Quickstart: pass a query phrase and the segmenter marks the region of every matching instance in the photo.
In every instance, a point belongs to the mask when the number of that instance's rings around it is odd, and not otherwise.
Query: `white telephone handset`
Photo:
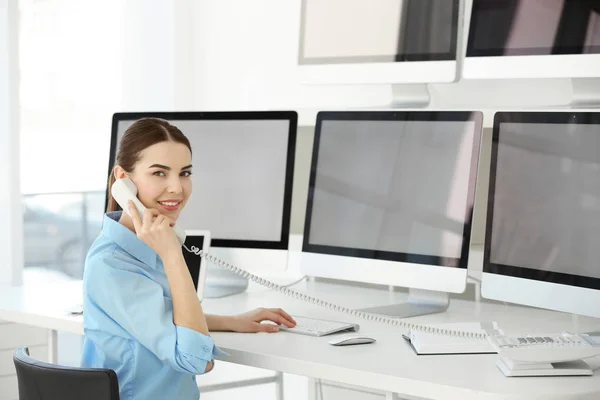
[[[128,201],[132,200],[141,218],[143,217],[146,208],[137,197],[138,189],[131,179],[127,178],[122,178],[115,181],[111,188],[111,194],[116,201],[127,214],[131,216],[129,209]],[[185,242],[186,236],[185,232],[177,226],[174,226],[173,229],[182,246]]]
[[[486,338],[487,334],[482,333],[466,332],[447,329],[442,329],[429,326],[410,323],[400,319],[392,318],[388,318],[377,314],[373,314],[355,310],[327,302],[278,284],[269,281],[223,261],[201,250],[194,246],[190,249],[184,244],[186,235],[183,230],[175,226],[173,228],[179,240],[184,248],[189,252],[193,253],[214,264],[222,268],[227,269],[237,274],[254,282],[295,298],[323,307],[327,308],[359,318],[386,324],[415,331],[478,339]],[[128,207],[128,199],[133,201],[141,216],[147,208],[137,198],[137,188],[133,182],[128,178],[123,178],[115,181],[111,188],[111,192],[114,198],[124,211],[129,214]]]

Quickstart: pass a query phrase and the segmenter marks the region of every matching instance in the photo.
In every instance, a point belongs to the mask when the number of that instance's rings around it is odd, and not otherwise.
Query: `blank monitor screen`
[[[496,113],[494,129],[487,229],[485,272],[585,287],[600,289],[600,266],[598,255],[600,233],[600,113],[528,113]]]
[[[481,129],[482,114],[467,112],[333,112],[319,113],[313,153],[303,251],[441,266],[466,268]]]
[[[507,56],[600,53],[600,1],[596,0],[473,0],[473,5],[467,53],[467,57],[488,56]]]
[[[192,178],[193,192],[185,208],[180,215],[180,222],[185,229],[201,229],[211,231],[213,247],[247,247],[254,248],[287,249],[289,234],[292,183],[297,117],[295,112],[257,112],[159,113],[128,113],[114,114],[112,156],[109,168],[113,167],[118,143],[125,130],[136,120],[143,117],[156,117],[165,119],[180,129],[191,142],[193,171]]]
[[[458,20],[459,0],[303,0],[302,7],[301,34],[299,61],[300,65],[321,64],[365,63],[386,63],[404,61],[456,60],[456,43]]]

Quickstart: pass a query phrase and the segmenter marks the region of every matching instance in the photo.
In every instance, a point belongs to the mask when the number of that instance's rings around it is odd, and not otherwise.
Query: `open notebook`
[[[449,336],[444,335],[410,331],[407,335],[402,335],[410,344],[418,355],[463,354],[474,354],[497,353],[487,339],[473,339]],[[485,321],[485,322],[454,323],[438,324],[430,324],[431,327],[481,333],[501,333],[496,322]]]

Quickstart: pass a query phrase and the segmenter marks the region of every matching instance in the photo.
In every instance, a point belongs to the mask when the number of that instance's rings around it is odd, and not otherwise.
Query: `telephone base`
[[[498,360],[497,365],[500,370],[508,377],[548,376],[592,376],[593,372],[587,363],[581,360],[570,361],[566,362],[548,363],[520,363],[503,357]]]

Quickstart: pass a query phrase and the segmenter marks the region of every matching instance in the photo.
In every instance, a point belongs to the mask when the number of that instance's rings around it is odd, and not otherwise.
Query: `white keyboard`
[[[355,331],[359,331],[359,325],[357,324],[336,321],[311,318],[293,315],[293,317],[296,322],[296,327],[290,328],[280,325],[280,329],[288,332],[319,337],[320,336],[328,335],[336,332]]]

